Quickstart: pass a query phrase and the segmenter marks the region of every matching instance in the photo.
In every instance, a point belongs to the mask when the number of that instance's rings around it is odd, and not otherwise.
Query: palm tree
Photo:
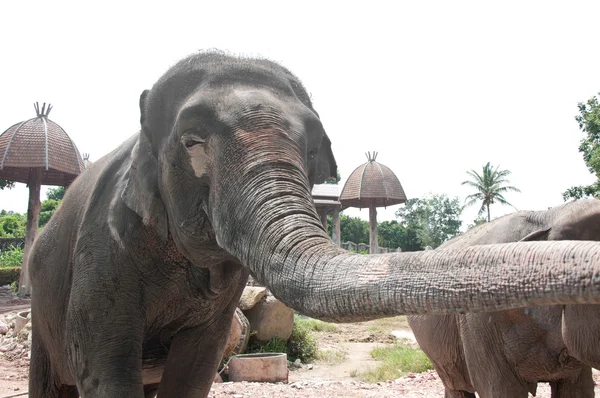
[[[499,166],[493,168],[489,162],[483,166],[483,171],[481,175],[474,170],[466,171],[472,179],[462,182],[462,185],[468,185],[476,189],[477,192],[466,197],[465,202],[465,207],[469,206],[481,201],[482,204],[478,214],[481,215],[487,208],[487,221],[490,222],[490,205],[496,202],[514,207],[502,195],[509,191],[522,192],[514,186],[504,185],[510,182],[505,177],[512,173],[508,170],[498,170]]]

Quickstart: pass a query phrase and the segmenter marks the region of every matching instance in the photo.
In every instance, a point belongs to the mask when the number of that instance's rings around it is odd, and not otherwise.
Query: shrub
[[[19,267],[14,267],[12,268],[0,268],[0,286],[8,285],[12,285],[14,283],[18,283],[21,268]]]
[[[299,358],[304,363],[308,363],[317,358],[318,350],[316,339],[312,331],[310,326],[303,322],[298,322],[298,317],[296,315],[291,337],[287,344],[287,353],[290,360],[294,361]]]
[[[246,352],[252,353],[286,352],[289,360],[294,361],[299,358],[303,363],[308,363],[318,358],[318,349],[316,339],[313,332],[314,328],[326,328],[327,323],[311,319],[305,319],[295,316],[294,320],[294,324],[291,337],[285,342],[276,337],[266,342],[254,341],[250,343]],[[334,327],[336,325],[329,325]]]
[[[12,246],[8,249],[4,250],[0,252],[0,268],[20,267],[22,263],[23,259],[23,249],[16,247]]]

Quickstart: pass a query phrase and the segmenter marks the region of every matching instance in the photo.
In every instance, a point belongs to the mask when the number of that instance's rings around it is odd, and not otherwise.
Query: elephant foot
[[[593,382],[591,367],[587,366],[583,366],[582,369],[576,377],[569,379],[565,379],[549,383],[551,387],[551,394],[552,398],[592,398],[595,396],[594,391],[594,380]]]
[[[30,370],[29,391],[29,397],[34,398],[79,398],[78,389],[74,386],[62,385],[52,370],[46,350],[40,344],[36,344],[34,339],[31,350]]]

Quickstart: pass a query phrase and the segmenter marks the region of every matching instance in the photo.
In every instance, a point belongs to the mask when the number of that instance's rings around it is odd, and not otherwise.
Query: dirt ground
[[[350,398],[367,397],[387,398],[396,397],[444,397],[443,385],[434,370],[419,374],[409,374],[398,379],[372,384],[360,382],[354,377],[356,373],[377,366],[377,362],[371,358],[370,352],[374,347],[393,343],[397,339],[390,333],[394,330],[404,332],[403,337],[410,337],[410,330],[404,316],[383,320],[360,323],[338,325],[336,332],[318,332],[318,344],[321,349],[344,352],[346,356],[342,362],[333,364],[317,362],[289,371],[289,384],[249,383],[214,383],[208,397],[215,398],[238,398],[255,397],[259,398],[302,397],[346,397]],[[29,361],[26,354],[10,355],[6,352],[0,352],[0,398],[27,391]],[[9,312],[13,313],[27,306],[26,302],[0,303],[0,321],[6,317]],[[550,398],[550,390],[547,384],[541,382],[538,388],[537,397]],[[594,378],[597,385],[600,381],[600,372],[594,371]],[[597,386],[596,393],[600,397],[600,390]]]

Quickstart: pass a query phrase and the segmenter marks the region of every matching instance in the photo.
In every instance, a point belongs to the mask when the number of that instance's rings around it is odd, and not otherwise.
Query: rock
[[[250,335],[250,325],[248,320],[240,309],[237,308],[232,321],[228,339],[224,352],[224,357],[226,357],[242,353],[246,350]]]
[[[216,374],[213,380],[213,383],[223,383],[223,381],[219,373],[216,373]]]
[[[238,307],[243,311],[248,310],[252,308],[266,295],[267,289],[263,287],[259,287],[247,286],[242,293]]]
[[[9,329],[8,325],[4,324],[5,323],[0,322],[0,334],[4,335],[4,334],[8,333]]]
[[[267,341],[275,337],[285,341],[291,336],[294,323],[294,315],[293,310],[287,307],[273,296],[266,296],[252,308],[244,313],[250,323],[250,329],[252,332],[256,331],[253,338],[262,341]]]
[[[301,366],[302,363],[300,359],[299,358],[295,360],[294,363],[295,366]]]
[[[14,344],[3,345],[5,346],[0,346],[0,352],[9,352],[15,349],[17,345],[13,343]]]

